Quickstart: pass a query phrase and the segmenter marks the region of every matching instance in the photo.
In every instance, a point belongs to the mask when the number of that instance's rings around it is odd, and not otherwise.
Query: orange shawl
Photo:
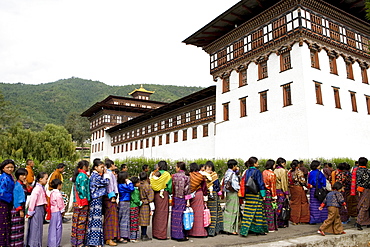
[[[204,180],[204,176],[198,172],[190,172],[190,187],[191,193],[198,190],[200,187],[201,189],[201,185]]]

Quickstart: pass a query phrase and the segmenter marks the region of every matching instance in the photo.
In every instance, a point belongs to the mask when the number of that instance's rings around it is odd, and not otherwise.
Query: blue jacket
[[[261,171],[255,167],[251,167],[246,171],[245,178],[245,184],[247,184],[247,182],[250,176],[253,174],[255,176],[253,176],[255,183],[257,186],[259,190],[262,197],[265,197],[266,195],[266,190],[262,175]],[[248,193],[248,190],[246,189],[245,193]]]
[[[13,201],[13,192],[15,185],[15,183],[12,176],[4,172],[0,175],[0,200],[5,202],[10,203]]]
[[[103,196],[107,194],[107,193],[108,177],[107,179],[104,173],[104,176],[102,176],[98,173],[95,171],[94,171],[91,176],[90,179],[90,194],[92,199],[95,199]]]
[[[119,197],[119,201],[130,201],[131,195],[131,194],[134,190],[135,189],[133,184],[131,181],[128,184],[124,183],[122,184],[118,184]]]
[[[308,176],[308,183],[314,187],[312,188],[316,188],[316,184],[318,180],[318,189],[320,189],[324,187],[326,187],[326,180],[325,176],[322,172],[317,169],[315,169],[310,172]]]
[[[15,209],[20,208],[18,207],[24,206],[24,205],[26,201],[26,195],[23,186],[18,182],[16,182],[15,185],[13,192],[13,204]]]

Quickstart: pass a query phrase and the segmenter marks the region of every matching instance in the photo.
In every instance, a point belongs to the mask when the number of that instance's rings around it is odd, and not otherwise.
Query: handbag
[[[259,190],[254,180],[254,175],[256,171],[253,171],[252,175],[248,178],[246,185],[245,185],[249,193],[257,195],[259,191]]]
[[[319,189],[318,186],[318,182],[319,172],[321,171],[318,171],[316,182],[314,197],[320,201],[321,202],[323,202],[326,197],[326,196],[328,193],[328,191],[326,189],[322,188]]]
[[[283,206],[279,215],[278,219],[284,221],[286,221],[290,219],[291,211],[291,209],[288,199],[285,199],[283,203]]]
[[[189,230],[193,227],[194,217],[194,213],[192,208],[190,207],[186,207],[185,211],[183,213],[183,222],[184,230]]]
[[[236,192],[234,188],[232,186],[232,176],[235,174],[233,173],[232,173],[228,181],[226,182],[225,189],[231,192]]]
[[[211,223],[211,216],[210,211],[207,206],[206,204],[205,207],[203,214],[203,225],[204,227],[208,227]]]

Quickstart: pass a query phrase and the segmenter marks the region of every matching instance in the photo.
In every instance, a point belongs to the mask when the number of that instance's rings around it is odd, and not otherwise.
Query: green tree
[[[83,146],[84,142],[90,137],[89,124],[89,122],[87,118],[81,117],[79,113],[75,112],[69,114],[66,119],[64,127],[65,127],[72,136],[72,140],[76,142],[78,146]]]
[[[12,108],[10,102],[5,100],[4,97],[4,96],[0,91],[0,113],[1,111],[0,118],[0,128],[3,128],[9,126],[14,119],[19,115],[18,112],[18,111],[10,109]]]

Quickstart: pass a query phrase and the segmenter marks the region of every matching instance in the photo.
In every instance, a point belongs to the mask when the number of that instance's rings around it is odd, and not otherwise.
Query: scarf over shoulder
[[[213,184],[218,178],[218,176],[216,172],[213,172],[209,175],[211,176],[211,180],[207,180],[207,188],[208,188],[213,185]]]
[[[164,171],[158,179],[154,179],[152,176],[150,179],[150,184],[153,190],[155,191],[159,191],[166,188],[168,182],[170,181],[171,177],[170,173],[166,171]]]
[[[196,191],[201,188],[202,184],[203,180],[204,182],[205,180],[204,176],[201,173],[197,172],[190,172],[190,187],[191,193],[195,191]]]

